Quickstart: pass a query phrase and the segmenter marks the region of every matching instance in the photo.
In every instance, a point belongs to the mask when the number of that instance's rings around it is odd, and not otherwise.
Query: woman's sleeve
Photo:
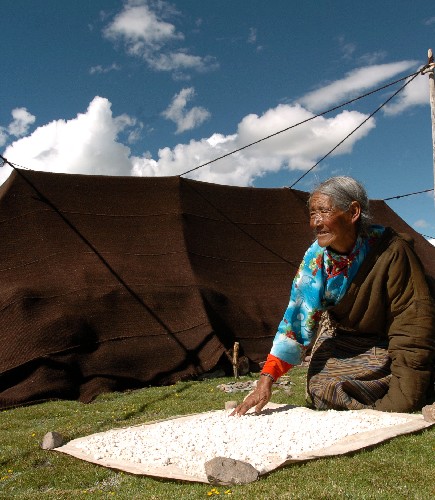
[[[382,411],[409,412],[422,407],[428,390],[432,372],[435,348],[435,313],[433,299],[430,294],[421,263],[411,247],[403,241],[393,253],[388,272],[386,287],[386,301],[385,306],[389,311],[389,325],[388,330],[389,344],[388,348],[391,359],[391,376],[388,393],[375,403],[375,409]]]
[[[320,280],[316,274],[322,270],[311,269],[318,256],[318,246],[313,244],[307,251],[292,284],[289,303],[282,319],[278,326],[271,350],[262,372],[271,374],[275,379],[287,372],[292,366],[300,364],[304,357],[306,349],[311,341],[313,334],[317,327],[319,312],[320,296],[323,288],[315,284]]]
[[[261,373],[265,373],[271,375],[275,381],[290,370],[294,366],[290,364],[271,354],[269,354],[267,358],[266,362],[261,371]]]
[[[298,293],[294,280],[289,304],[279,325],[275,336],[271,350],[261,372],[270,374],[276,380],[290,369],[294,364],[299,364],[302,356],[303,346],[300,341],[298,341],[294,326],[292,326],[292,319],[295,313],[296,304],[295,299]]]

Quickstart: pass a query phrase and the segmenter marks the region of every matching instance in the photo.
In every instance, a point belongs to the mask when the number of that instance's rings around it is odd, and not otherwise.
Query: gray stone
[[[430,422],[435,422],[435,402],[434,404],[423,407],[422,412],[423,416],[425,421]]]
[[[56,448],[62,446],[64,442],[64,439],[62,435],[56,432],[48,432],[44,437],[41,446],[42,449],[46,449],[48,450]]]
[[[238,402],[233,400],[229,401],[226,401],[225,404],[225,410],[228,410],[236,408],[238,406]]]
[[[211,484],[222,485],[238,485],[250,483],[258,479],[259,473],[253,466],[245,462],[224,457],[215,457],[205,463],[205,470],[208,480]]]

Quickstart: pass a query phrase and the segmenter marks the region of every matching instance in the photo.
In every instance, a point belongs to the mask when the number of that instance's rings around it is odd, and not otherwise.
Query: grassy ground
[[[243,398],[245,393],[227,394],[217,389],[218,384],[233,381],[229,378],[194,382],[185,382],[167,387],[154,387],[130,392],[103,395],[89,405],[68,401],[52,402],[0,412],[0,498],[35,499],[100,498],[139,499],[200,499],[218,497],[248,499],[416,499],[428,500],[435,497],[435,427],[417,434],[399,437],[375,447],[352,455],[306,462],[299,465],[290,465],[248,485],[216,488],[206,484],[162,480],[119,472],[76,459],[68,455],[40,449],[43,436],[50,431],[58,431],[68,440],[117,427],[123,427],[177,415],[222,409],[226,400]],[[306,369],[296,367],[292,372],[293,392],[290,396],[279,390],[273,396],[273,402],[304,405],[304,382]],[[241,377],[243,382],[251,377]]]

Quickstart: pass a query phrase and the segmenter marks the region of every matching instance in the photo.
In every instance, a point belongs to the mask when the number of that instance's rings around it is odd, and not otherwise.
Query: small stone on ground
[[[205,470],[209,484],[222,485],[238,485],[247,484],[257,480],[259,475],[259,473],[251,464],[241,461],[224,457],[215,457],[205,463]]]
[[[423,407],[422,412],[423,416],[425,421],[430,422],[435,422],[435,402],[434,404]]]
[[[41,447],[42,449],[46,449],[48,450],[56,448],[62,446],[64,443],[64,439],[62,435],[56,432],[49,432],[44,436],[43,441]]]

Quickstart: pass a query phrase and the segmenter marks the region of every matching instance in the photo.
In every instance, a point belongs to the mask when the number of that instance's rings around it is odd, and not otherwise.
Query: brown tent
[[[176,177],[156,178],[109,177],[57,174],[17,170],[0,189],[0,346],[0,408],[31,403],[53,398],[73,399],[88,402],[101,392],[169,383],[203,374],[215,368],[237,340],[253,371],[268,353],[274,334],[288,301],[291,282],[302,256],[312,237],[307,221],[306,193],[285,188],[273,189],[234,187],[203,183]],[[372,201],[375,221],[411,235],[430,279],[435,282],[435,248],[411,228],[382,201]]]

